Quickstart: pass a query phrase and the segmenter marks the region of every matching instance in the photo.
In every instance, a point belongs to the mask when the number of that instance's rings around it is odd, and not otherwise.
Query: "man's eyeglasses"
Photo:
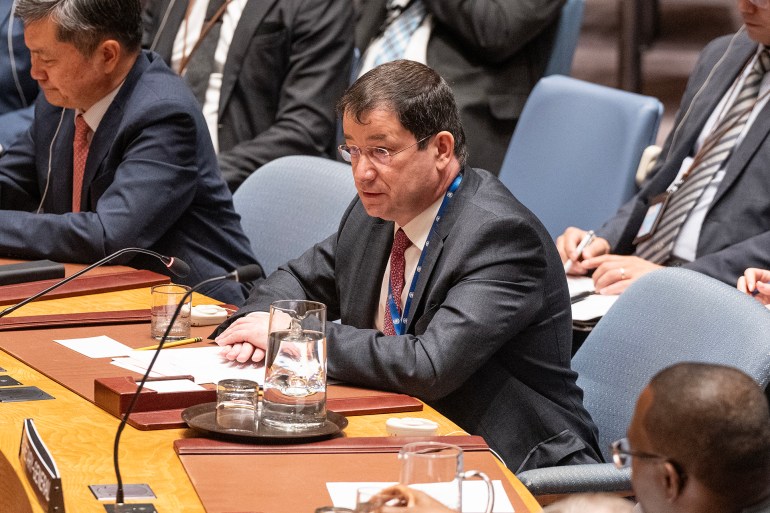
[[[613,462],[618,469],[621,469],[630,467],[633,457],[641,458],[666,460],[667,458],[657,455],[641,452],[635,452],[631,450],[629,442],[626,437],[611,443],[612,456]]]
[[[631,451],[629,442],[627,438],[623,438],[611,443],[612,458],[615,466],[619,469],[628,468],[631,466],[633,458],[658,459],[671,464],[674,468],[679,476],[681,483],[685,482],[687,475],[679,464],[669,458],[662,456],[649,453]]]
[[[770,5],[770,0],[749,0],[749,2],[756,6],[763,9],[767,9]]]
[[[338,150],[344,161],[349,162],[360,157],[361,153],[365,154],[369,160],[382,165],[389,165],[394,156],[411,148],[432,137],[431,134],[406,147],[396,151],[391,151],[381,147],[368,146],[361,148],[354,145],[349,146],[345,144],[338,146]]]

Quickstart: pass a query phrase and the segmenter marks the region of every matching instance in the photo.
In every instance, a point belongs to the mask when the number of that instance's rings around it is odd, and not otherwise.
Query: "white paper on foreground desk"
[[[356,489],[363,487],[384,488],[397,484],[393,482],[327,482],[327,489],[335,507],[342,507],[355,509],[356,495]],[[466,513],[483,513],[486,504],[487,496],[486,485],[481,479],[462,482],[462,511]],[[493,513],[514,513],[514,509],[508,498],[500,480],[493,480],[495,499]],[[441,496],[434,499],[441,500]],[[413,488],[420,489],[419,485]]]
[[[91,358],[101,358],[122,356],[126,356],[132,352],[131,348],[105,335],[74,339],[58,339],[53,341]]]
[[[193,375],[195,383],[216,383],[223,379],[236,378],[253,380],[262,385],[264,381],[264,366],[251,363],[242,364],[229,361],[219,355],[221,347],[217,346],[191,348],[171,348],[162,350],[153,368],[153,374],[157,376],[170,376]],[[143,351],[132,351],[127,358],[113,359],[113,363],[124,368],[131,366],[146,371],[155,351],[145,350]]]

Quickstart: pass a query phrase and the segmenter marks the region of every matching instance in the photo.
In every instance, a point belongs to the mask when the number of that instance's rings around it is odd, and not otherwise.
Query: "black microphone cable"
[[[119,444],[122,433],[133,410],[141,392],[176,320],[183,306],[192,294],[201,287],[210,283],[228,279],[240,282],[249,282],[260,278],[263,274],[260,265],[250,264],[238,268],[226,275],[210,278],[197,284],[187,291],[178,304],[163,335],[160,340],[153,356],[127,408],[122,417],[116,433],[113,449],[113,458],[117,484],[115,501],[116,511],[119,511],[119,506],[124,504],[124,492],[122,478],[119,465]]]

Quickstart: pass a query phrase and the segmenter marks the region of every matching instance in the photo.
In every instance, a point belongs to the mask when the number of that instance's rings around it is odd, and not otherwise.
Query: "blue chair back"
[[[635,175],[643,150],[655,140],[663,108],[658,99],[558,75],[540,79],[528,98],[511,140],[499,174],[501,180],[519,200],[537,215],[555,239],[567,226],[577,226],[586,229],[597,228],[636,192]]]
[[[246,179],[233,195],[235,210],[240,214],[242,226],[251,243],[251,247],[267,275],[271,273],[279,266],[296,257],[337,230],[342,215],[356,193],[350,165],[324,158],[307,156],[290,156],[277,159],[262,166]]]
[[[668,268],[645,275],[625,291],[592,331],[573,359],[572,368],[579,373],[578,383],[584,391],[584,404],[599,429],[600,446],[607,461],[611,461],[609,445],[612,441],[624,437],[638,396],[654,374],[673,363],[692,361],[729,365],[741,369],[765,388],[770,378],[770,311],[754,299],[719,281],[697,272],[680,268]]]
[[[558,23],[552,52],[547,64],[544,76],[558,74],[570,76],[572,64],[575,51],[579,38],[585,4],[585,0],[567,0],[562,9]]]

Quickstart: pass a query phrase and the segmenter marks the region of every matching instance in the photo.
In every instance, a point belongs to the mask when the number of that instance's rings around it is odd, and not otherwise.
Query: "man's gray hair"
[[[83,55],[90,56],[100,43],[107,39],[116,39],[128,52],[138,52],[141,46],[142,28],[140,0],[18,0],[15,13],[26,25],[48,18],[58,26],[57,40],[73,44]]]

